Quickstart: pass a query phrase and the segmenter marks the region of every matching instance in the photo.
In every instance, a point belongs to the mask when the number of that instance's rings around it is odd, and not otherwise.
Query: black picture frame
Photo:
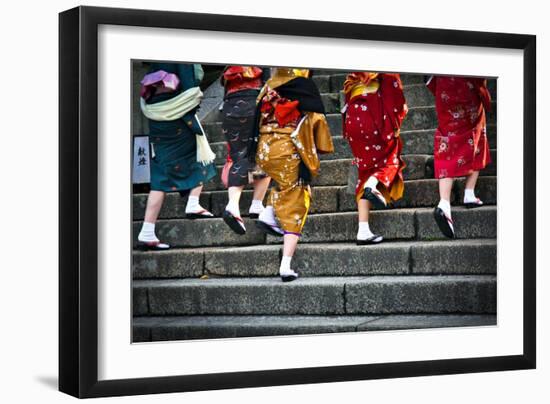
[[[481,372],[536,368],[536,362],[536,125],[536,36],[527,35],[313,21],[146,10],[78,7],[60,13],[59,18],[59,305],[59,391],[81,398],[282,385]],[[204,374],[98,381],[98,156],[98,28],[99,24],[288,35],[299,36],[389,41],[396,42],[520,49],[524,54],[523,135],[524,220],[523,237],[523,353],[519,355],[473,358],[289,369],[210,374]]]

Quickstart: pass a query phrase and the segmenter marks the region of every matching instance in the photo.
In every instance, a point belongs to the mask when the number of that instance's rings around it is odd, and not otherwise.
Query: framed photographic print
[[[477,372],[535,368],[536,361],[535,320],[535,144],[535,36],[525,35],[141,10],[80,7],[60,13],[60,264],[59,389],[78,398]]]

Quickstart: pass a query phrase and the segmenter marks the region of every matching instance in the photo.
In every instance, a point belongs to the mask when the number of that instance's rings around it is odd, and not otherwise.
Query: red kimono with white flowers
[[[473,77],[452,77],[434,76],[427,82],[427,87],[435,95],[435,104],[438,121],[438,127],[435,133],[434,144],[434,162],[435,178],[439,179],[466,176],[487,166],[491,161],[486,128],[486,111],[490,111],[491,99],[485,79]]]
[[[364,185],[370,176],[376,177],[379,182],[379,190],[384,196],[388,202],[397,200],[402,197],[404,186],[402,171],[405,165],[401,157],[402,143],[400,136],[400,128],[407,111],[407,107],[399,74],[355,72],[348,76],[344,85],[344,90],[346,98],[346,109],[343,115],[343,135],[349,142],[354,158],[353,164],[358,167],[358,181],[356,185],[356,199],[360,199],[364,191]]]

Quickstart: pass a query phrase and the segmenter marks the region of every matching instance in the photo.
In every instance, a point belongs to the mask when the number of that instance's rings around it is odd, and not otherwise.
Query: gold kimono
[[[309,184],[304,183],[300,178],[300,165],[302,161],[313,176],[318,176],[320,169],[319,153],[332,153],[334,149],[330,130],[324,114],[316,112],[306,112],[284,126],[279,125],[272,112],[262,114],[259,131],[260,135],[257,148],[256,161],[260,168],[276,181],[276,187],[272,188],[268,197],[268,205],[272,205],[280,225],[285,233],[300,235],[308,213],[311,201],[311,190]],[[267,82],[268,91],[263,91],[259,99],[269,91],[274,89]],[[280,79],[280,76],[274,75],[275,80]]]

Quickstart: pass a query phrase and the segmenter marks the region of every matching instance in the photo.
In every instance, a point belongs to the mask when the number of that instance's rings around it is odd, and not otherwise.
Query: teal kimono
[[[156,121],[148,118],[150,133],[151,157],[151,190],[170,192],[177,191],[183,194],[196,187],[204,184],[211,180],[217,173],[214,163],[204,165],[196,161],[196,135],[202,132],[195,116],[196,109],[185,114],[182,118],[171,121]],[[190,88],[198,86],[202,78],[202,70],[200,65],[171,63],[152,63],[149,72],[161,70],[176,74],[181,82],[176,92],[153,95],[145,101],[148,105],[167,100]]]

